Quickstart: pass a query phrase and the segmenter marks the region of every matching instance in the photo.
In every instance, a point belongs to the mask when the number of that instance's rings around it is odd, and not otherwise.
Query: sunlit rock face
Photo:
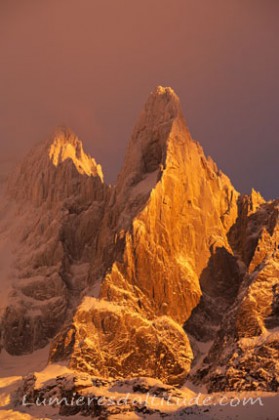
[[[84,201],[93,201],[102,199],[104,189],[103,182],[103,176],[101,167],[96,163],[94,159],[84,153],[82,143],[71,130],[62,128],[56,130],[52,138],[36,146],[26,158],[22,164],[18,166],[10,180],[8,188],[10,195],[18,200],[28,200],[37,206],[47,205],[49,208],[53,208],[57,203],[60,204],[61,200],[69,199],[73,196],[75,200]]]
[[[199,144],[192,140],[183,118],[179,100],[172,89],[159,87],[149,97],[132,135],[122,170],[120,174],[104,216],[107,223],[99,237],[110,238],[105,232],[109,229],[113,234],[111,248],[111,263],[102,279],[91,277],[92,287],[87,290],[92,296],[88,314],[83,304],[78,308],[73,321],[75,340],[70,358],[70,365],[75,368],[116,377],[144,375],[157,377],[167,382],[181,383],[189,372],[192,352],[187,338],[181,327],[201,299],[201,291],[199,279],[211,256],[211,248],[217,245],[232,253],[226,234],[237,218],[237,193],[226,176],[219,171],[212,160],[206,158]],[[52,347],[52,357],[56,358],[56,347],[61,349],[61,336]],[[113,316],[115,307],[124,309],[117,317]],[[103,303],[100,310],[98,301]],[[97,294],[95,286],[99,284]],[[64,341],[69,341],[67,334]]]
[[[116,200],[113,212],[117,212],[116,217],[116,242],[122,242],[123,252],[116,260],[101,285],[101,297],[112,301],[118,294],[134,310],[144,312],[147,317],[155,315],[168,315],[181,324],[188,318],[192,310],[197,304],[201,295],[199,278],[210,257],[210,248],[216,241],[230,251],[226,236],[227,231],[234,222],[237,214],[237,194],[226,177],[220,172],[212,161],[206,159],[200,146],[192,140],[183,118],[178,98],[170,88],[158,88],[150,96],[133,134],[124,165],[116,186]],[[132,219],[130,214],[135,208],[137,213]],[[139,293],[143,294],[142,302]]]
[[[178,385],[185,377],[185,371],[189,370],[192,357],[192,352],[186,335],[182,328],[169,317],[162,316],[149,320],[143,317],[140,312],[131,310],[122,303],[118,304],[99,299],[85,297],[74,318],[75,339],[69,367],[88,372],[94,376],[123,378],[133,376],[140,376],[159,377],[164,381]]]
[[[103,182],[103,174],[101,166],[96,163],[95,159],[89,156],[84,152],[82,143],[71,130],[65,128],[61,128],[56,130],[54,137],[51,142],[49,150],[49,157],[52,162],[54,166],[58,167],[62,163],[69,159],[75,166],[77,170],[80,174],[85,174],[89,176],[98,176]]]
[[[69,129],[58,129],[50,140],[36,147],[11,176],[0,212],[7,218],[0,225],[2,238],[11,238],[11,268],[6,275],[10,291],[3,305],[0,298],[1,318],[1,345],[11,354],[29,353],[51,342],[50,362],[65,360],[70,368],[96,376],[118,378],[149,376],[174,385],[182,385],[187,376],[197,384],[205,384],[210,391],[229,389],[257,389],[260,382],[262,389],[275,390],[279,367],[275,359],[278,343],[278,206],[278,201],[267,202],[253,190],[250,196],[239,196],[229,180],[217,167],[211,158],[205,156],[201,146],[192,139],[182,114],[179,99],[171,88],[157,87],[149,96],[132,134],[122,168],[114,187],[104,184],[101,167],[84,152],[81,141]]]

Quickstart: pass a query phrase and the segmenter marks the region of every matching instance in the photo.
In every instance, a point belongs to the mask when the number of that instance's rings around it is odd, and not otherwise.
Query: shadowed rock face
[[[14,172],[9,179],[7,193],[2,202],[1,212],[7,214],[6,207],[11,214],[7,223],[5,219],[1,228],[4,237],[8,238],[7,245],[12,247],[13,260],[12,269],[8,272],[10,289],[8,299],[1,308],[3,320],[1,326],[2,345],[10,354],[17,355],[31,352],[46,345],[54,337],[75,308],[80,298],[81,291],[86,287],[90,262],[95,255],[98,226],[102,217],[109,189],[103,182],[99,175],[100,169],[94,160],[84,154],[80,140],[70,131],[58,129],[51,140],[37,146]]]
[[[197,334],[194,328],[200,321],[194,311],[185,330],[189,332],[199,341],[211,341],[211,347],[199,369],[192,375],[195,383],[206,383],[210,391],[231,390],[258,390],[277,391],[279,386],[278,377],[278,350],[279,336],[278,331],[279,321],[278,310],[279,256],[278,241],[279,237],[278,200],[266,203],[262,200],[256,205],[252,206],[255,195],[241,197],[239,204],[239,216],[229,235],[233,248],[241,263],[243,279],[238,292],[230,306],[223,313],[223,317],[216,322],[214,332],[209,338],[207,328]],[[208,325],[212,324],[213,317],[209,316]],[[210,302],[212,307],[216,304],[214,300]],[[204,313],[204,308],[200,307],[200,313]]]
[[[8,189],[8,198],[19,221],[17,227],[12,223],[8,235],[18,232],[14,256],[11,290],[2,321],[2,345],[10,354],[22,354],[44,346],[51,339],[50,361],[67,359],[70,367],[97,376],[118,378],[150,376],[175,385],[182,384],[189,372],[194,358],[191,376],[196,383],[206,383],[211,390],[249,387],[243,373],[259,369],[261,353],[265,353],[266,365],[266,389],[274,389],[276,365],[271,363],[277,343],[272,331],[278,324],[278,202],[267,203],[254,190],[250,196],[240,197],[227,178],[210,158],[206,158],[200,145],[192,139],[183,117],[179,100],[171,88],[158,87],[150,94],[130,140],[123,166],[115,186],[109,187],[104,184],[101,167],[84,152],[80,140],[69,130],[59,129],[51,140],[37,147],[10,178]]]

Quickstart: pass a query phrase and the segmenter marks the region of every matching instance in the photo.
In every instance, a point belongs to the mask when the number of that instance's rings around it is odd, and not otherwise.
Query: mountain
[[[3,320],[1,327],[2,346],[11,354],[17,355],[31,352],[46,345],[62,325],[67,317],[75,308],[81,292],[86,283],[87,273],[96,240],[94,236],[101,218],[108,188],[103,182],[101,169],[90,157],[84,154],[81,143],[73,133],[64,129],[55,131],[52,140],[36,146],[10,177],[6,194],[2,201],[1,233],[4,264],[6,266],[7,256],[12,265],[5,268],[4,283],[7,289],[6,298],[2,296],[1,309]]]
[[[217,243],[230,254],[230,248],[226,235],[237,216],[237,194],[226,177],[216,167],[212,161],[206,159],[200,146],[192,140],[183,118],[178,98],[171,89],[159,87],[150,96],[132,135],[123,167],[111,196],[111,200],[106,210],[105,219],[113,236],[104,234],[101,227],[99,235],[111,239],[110,248],[112,252],[111,262],[100,277],[96,276],[94,266],[91,278],[93,292],[89,289],[85,298],[77,310],[70,328],[66,335],[56,337],[52,347],[51,357],[57,360],[57,346],[60,354],[70,353],[70,366],[96,375],[122,377],[129,375],[156,377],[170,383],[180,384],[189,372],[192,353],[190,345],[182,327],[199,301],[201,294],[199,278],[210,257],[210,247]],[[62,341],[69,342],[72,336],[73,349],[61,350]],[[101,285],[96,294],[94,288],[97,282]],[[109,245],[103,244],[106,251]]]
[[[50,343],[49,364],[64,363],[71,371],[108,381],[145,377],[154,378],[169,386],[181,387],[187,380],[198,386],[206,386],[209,392],[244,390],[278,391],[279,309],[279,237],[278,222],[279,200],[266,202],[257,191],[243,197],[234,188],[229,179],[204,152],[199,143],[192,139],[183,116],[179,99],[172,89],[159,86],[149,96],[132,134],[122,169],[114,186],[104,184],[101,166],[84,152],[82,143],[70,129],[58,128],[51,139],[36,146],[11,175],[2,194],[0,233],[3,282],[7,291],[0,300],[1,321],[0,325],[2,354],[24,355],[40,350]]]

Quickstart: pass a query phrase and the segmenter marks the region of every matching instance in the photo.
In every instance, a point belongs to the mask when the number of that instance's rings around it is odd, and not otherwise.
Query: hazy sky
[[[158,84],[172,86],[180,97],[187,122],[193,137],[201,143],[205,150],[230,177],[236,188],[243,192],[249,192],[252,186],[261,191],[266,198],[278,197],[279,159],[279,0],[44,0],[0,0],[0,160],[21,156],[35,143],[46,138],[57,124],[65,124],[71,127],[84,142],[85,147],[103,166],[106,180],[111,181],[119,170],[132,128],[149,92]]]

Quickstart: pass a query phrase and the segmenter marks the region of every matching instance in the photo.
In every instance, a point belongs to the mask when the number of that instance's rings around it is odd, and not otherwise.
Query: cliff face
[[[97,376],[119,378],[149,376],[177,385],[182,384],[189,372],[194,382],[207,384],[211,390],[222,389],[243,388],[243,371],[258,370],[262,345],[266,350],[266,377],[274,381],[276,367],[270,363],[278,341],[272,330],[278,323],[278,201],[266,203],[254,190],[250,196],[240,197],[228,179],[210,158],[206,158],[200,145],[192,139],[183,117],[179,100],[171,88],[158,87],[150,94],[130,140],[124,163],[115,186],[109,187],[104,184],[101,168],[92,158],[84,153],[80,140],[69,130],[59,129],[51,140],[35,148],[9,180],[7,202],[11,203],[18,225],[12,222],[7,234],[18,233],[15,246],[10,295],[2,310],[2,346],[11,354],[31,352],[51,341],[50,361],[66,359],[71,368]]]
[[[110,376],[141,375],[154,376],[169,382],[181,382],[189,371],[192,354],[190,345],[181,327],[200,300],[201,292],[199,279],[211,256],[211,248],[215,246],[223,247],[228,254],[232,252],[226,236],[237,215],[237,194],[227,177],[221,173],[210,159],[206,159],[200,146],[192,140],[183,118],[178,98],[171,89],[159,87],[151,94],[133,133],[124,164],[104,217],[110,222],[110,231],[113,231],[112,262],[103,278],[91,278],[93,286],[87,290],[86,311],[84,304],[77,308],[71,332],[75,337],[70,359],[70,366],[103,375],[106,371]],[[100,229],[100,237],[110,238]],[[54,342],[52,357],[56,358]],[[148,353],[150,364],[145,361]],[[97,349],[91,347],[99,342]],[[96,282],[99,286],[96,293]],[[59,350],[61,343],[58,337]]]
[[[278,247],[279,239],[279,200],[267,203],[258,195],[253,190],[251,196],[244,196],[239,198],[239,217],[228,235],[242,270],[243,280],[237,294],[217,324],[218,327],[210,342],[211,346],[207,356],[200,361],[199,368],[191,375],[195,383],[206,383],[210,391],[231,390],[253,390],[278,391],[278,363],[279,337],[278,333],[279,321],[279,281],[279,251]],[[197,335],[193,327],[197,325],[199,320],[193,312],[190,322],[186,323],[186,331],[191,332],[196,339],[195,344],[199,345],[199,341],[209,341],[206,332],[202,331]]]
[[[235,221],[237,214],[236,200],[238,195],[227,178],[220,172],[211,160],[206,159],[200,146],[192,140],[183,118],[178,98],[171,89],[158,88],[150,97],[146,103],[145,110],[136,127],[129,146],[123,170],[120,174],[116,187],[116,202],[113,210],[116,214],[116,241],[122,241],[123,253],[114,263],[111,270],[102,283],[101,296],[109,300],[119,293],[119,286],[123,291],[137,288],[145,295],[142,304],[133,298],[124,302],[136,310],[141,309],[149,317],[149,312],[159,315],[168,315],[181,324],[187,319],[200,298],[199,276],[210,258],[210,247],[216,242],[230,251],[226,233]]]
[[[90,262],[96,247],[96,233],[103,211],[108,189],[103,183],[99,168],[92,159],[84,154],[81,143],[70,130],[58,130],[51,140],[37,146],[14,172],[9,179],[7,192],[1,202],[1,213],[6,215],[1,221],[1,232],[5,242],[3,250],[9,249],[12,259],[11,267],[5,272],[7,295],[7,299],[0,303],[2,319],[1,326],[2,346],[11,354],[24,354],[45,346],[58,331],[79,301],[81,291],[86,287]]]

